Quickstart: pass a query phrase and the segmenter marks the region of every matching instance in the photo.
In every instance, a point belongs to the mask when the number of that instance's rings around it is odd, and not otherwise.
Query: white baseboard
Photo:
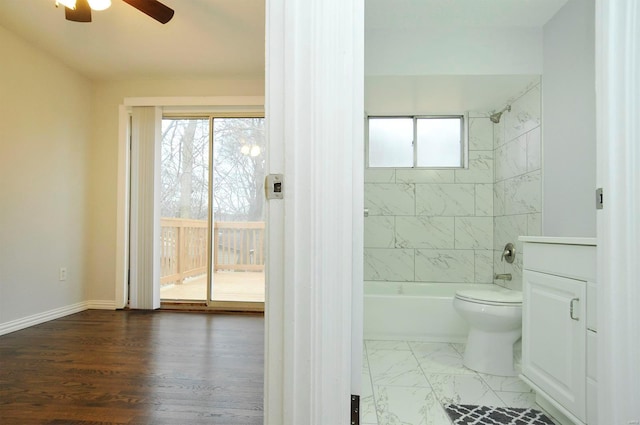
[[[115,301],[111,300],[89,300],[85,302],[87,303],[87,309],[113,310],[115,310],[116,306]]]
[[[3,335],[59,318],[63,317],[89,309],[102,309],[115,310],[115,301],[93,300],[81,302],[39,313],[0,324],[0,335]]]

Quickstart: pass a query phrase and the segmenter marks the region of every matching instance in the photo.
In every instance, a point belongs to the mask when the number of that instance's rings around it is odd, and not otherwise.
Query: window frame
[[[418,115],[403,114],[401,115],[367,115],[365,118],[365,169],[406,169],[429,170],[444,170],[449,169],[453,170],[468,169],[469,146],[468,137],[468,133],[469,119],[467,112],[459,114],[440,114]],[[409,167],[383,166],[371,166],[369,162],[369,125],[370,119],[385,119],[404,118],[408,118],[413,120],[413,139],[412,143],[413,165]],[[418,154],[417,131],[417,123],[419,119],[447,119],[454,118],[460,119],[460,129],[461,133],[460,150],[460,166],[441,167],[421,166],[417,166]]]

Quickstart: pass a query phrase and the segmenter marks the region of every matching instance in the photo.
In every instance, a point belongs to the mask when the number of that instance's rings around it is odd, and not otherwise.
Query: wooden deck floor
[[[264,272],[220,272],[215,273],[213,277],[213,300],[220,301],[259,302],[264,302],[265,296],[265,277]],[[161,288],[161,298],[164,300],[206,300],[206,275],[188,280],[181,284]]]
[[[46,424],[51,425],[160,425],[263,424],[263,365],[264,319],[257,315],[230,315],[199,313],[89,310],[0,337],[0,425]]]

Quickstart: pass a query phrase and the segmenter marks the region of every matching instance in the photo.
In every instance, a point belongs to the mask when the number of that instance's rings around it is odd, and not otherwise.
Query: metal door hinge
[[[596,209],[603,209],[603,190],[602,188],[598,188],[597,190],[596,188]]]
[[[359,425],[360,423],[359,411],[360,401],[360,396],[358,395],[351,395],[351,425]]]

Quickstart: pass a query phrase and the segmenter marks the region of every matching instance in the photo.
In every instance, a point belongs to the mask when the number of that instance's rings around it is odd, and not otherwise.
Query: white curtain
[[[156,309],[160,307],[160,183],[160,155],[162,110],[158,107],[133,107],[131,126],[131,187],[130,230],[130,307],[136,309]]]
[[[598,415],[600,425],[621,425],[640,424],[640,0],[598,0],[596,12],[597,115],[598,147],[598,186],[604,188],[604,209],[598,212]]]

